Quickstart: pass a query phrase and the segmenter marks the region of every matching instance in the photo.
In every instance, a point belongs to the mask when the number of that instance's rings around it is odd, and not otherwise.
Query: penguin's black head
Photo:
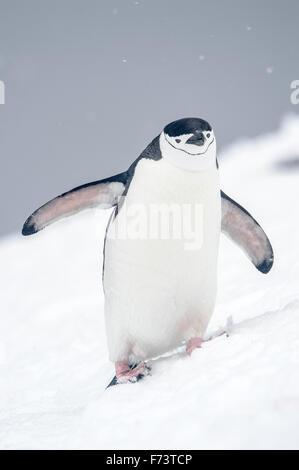
[[[211,125],[205,120],[198,118],[185,118],[172,122],[165,127],[163,133],[164,131],[165,138],[170,145],[179,150],[183,151],[188,154],[195,155],[204,155],[209,147],[215,140],[213,131]]]
[[[178,136],[192,133],[193,134],[206,131],[204,132],[212,131],[211,125],[206,121],[202,119],[198,118],[182,118],[184,119],[177,120],[170,123],[164,128],[164,132],[171,137],[175,137]]]

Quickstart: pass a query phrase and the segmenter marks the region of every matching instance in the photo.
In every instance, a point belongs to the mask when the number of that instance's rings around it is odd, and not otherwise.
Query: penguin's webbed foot
[[[191,355],[194,349],[201,348],[202,344],[206,342],[210,341],[215,338],[224,335],[229,336],[228,331],[224,330],[222,331],[218,332],[214,335],[205,340],[201,338],[197,337],[191,338],[187,343],[186,347],[186,351],[188,355]]]
[[[132,368],[129,365],[126,361],[120,361],[115,363],[115,367],[116,373],[117,383],[121,384],[128,383],[134,383],[140,380],[145,376],[150,375],[151,369],[149,365],[144,362],[139,363],[136,367]]]
[[[191,355],[194,349],[201,348],[202,343],[206,341],[201,338],[197,337],[193,338],[192,338],[187,342],[186,351],[188,355]]]

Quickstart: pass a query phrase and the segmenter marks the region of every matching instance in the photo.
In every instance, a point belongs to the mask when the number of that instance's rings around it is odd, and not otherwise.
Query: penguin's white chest
[[[216,295],[218,246],[220,230],[220,191],[217,168],[213,168],[202,172],[191,172],[180,169],[162,159],[158,161],[143,158],[137,166],[126,197],[117,214],[108,227],[105,250],[104,282],[105,300],[105,311],[109,351],[111,361],[125,360],[130,354],[138,359],[144,359],[158,355],[193,337],[202,336],[212,314]]]

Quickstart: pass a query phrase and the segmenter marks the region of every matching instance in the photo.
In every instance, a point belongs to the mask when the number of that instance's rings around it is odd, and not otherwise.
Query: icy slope
[[[181,353],[154,363],[152,376],[137,384],[119,386],[103,391],[113,374],[113,366],[108,362],[104,326],[101,281],[102,240],[109,212],[91,211],[56,224],[35,236],[26,239],[18,235],[2,240],[0,247],[1,304],[0,321],[0,448],[210,448],[299,448],[299,257],[298,234],[299,225],[298,208],[299,167],[279,164],[299,155],[299,118],[286,119],[278,132],[247,142],[236,143],[222,155],[220,166],[223,189],[251,212],[269,235],[275,251],[275,265],[269,276],[261,275],[237,248],[223,237],[219,265],[219,295],[210,331],[215,331],[232,315],[234,323],[230,338],[220,337],[206,344],[190,358]]]

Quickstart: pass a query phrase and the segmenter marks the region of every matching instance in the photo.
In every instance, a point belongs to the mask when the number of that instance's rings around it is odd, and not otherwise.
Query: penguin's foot
[[[135,367],[131,369],[127,361],[119,361],[115,363],[117,383],[121,384],[126,383],[132,383],[136,382],[141,379],[145,376],[149,375],[151,371],[151,367],[145,363],[143,361]]]
[[[206,341],[200,338],[191,338],[187,343],[186,351],[188,355],[192,355],[191,354],[195,348],[201,348],[202,343]]]
[[[223,330],[224,331],[221,330],[220,332],[212,336],[205,340],[201,338],[192,338],[187,342],[186,351],[190,356],[194,349],[199,348],[201,348],[201,345],[205,342],[211,341],[213,339],[217,337],[221,336],[225,334],[228,336],[228,335],[227,331]]]

